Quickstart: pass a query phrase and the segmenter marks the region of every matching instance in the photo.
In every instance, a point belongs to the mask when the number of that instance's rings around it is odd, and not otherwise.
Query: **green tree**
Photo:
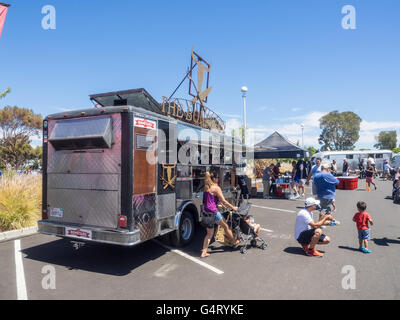
[[[358,141],[359,137],[360,126],[362,119],[356,114],[349,111],[340,113],[337,111],[333,111],[319,119],[322,131],[318,141],[322,145],[321,150],[352,150],[355,148],[354,144]]]
[[[392,150],[392,149],[396,148],[397,142],[397,132],[394,130],[390,131],[381,131],[375,138],[377,142],[374,146],[375,148]]]
[[[2,140],[0,146],[0,152],[2,165],[3,167],[9,164],[14,168],[18,170],[23,168],[26,162],[31,159],[32,155],[32,147],[29,142],[29,136],[18,135],[14,137],[9,137]]]
[[[396,148],[393,148],[392,151],[394,153],[400,153],[400,146]]]
[[[37,146],[36,148],[32,148],[30,157],[31,163],[29,167],[33,170],[37,170],[42,168],[42,154],[43,150],[42,146]]]
[[[11,90],[12,89],[8,88],[2,93],[0,93],[0,99],[5,97]]]
[[[232,129],[231,134],[232,137],[235,137],[241,139],[242,143],[245,139],[244,138],[244,127],[243,125],[241,126],[240,127],[236,129]]]
[[[33,150],[29,138],[35,135],[39,137],[40,135],[42,124],[42,116],[39,114],[35,114],[32,110],[25,108],[21,108],[7,106],[0,110],[0,129],[1,133],[0,144],[0,162],[3,164],[9,164],[16,169],[22,169],[28,160],[32,160],[33,154],[32,155]]]
[[[316,152],[317,154],[318,150],[312,146],[308,147],[307,149],[310,153],[311,158]]]

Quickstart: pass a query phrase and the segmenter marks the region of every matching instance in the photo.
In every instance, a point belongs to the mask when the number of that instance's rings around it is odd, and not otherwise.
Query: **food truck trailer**
[[[221,130],[212,130],[210,123],[222,123],[217,115],[199,116],[195,122],[195,108],[184,111],[181,104],[171,102],[160,104],[143,89],[136,89],[89,96],[96,104],[95,108],[52,114],[43,120],[43,195],[42,218],[37,224],[40,233],[58,236],[81,242],[89,241],[127,246],[132,246],[156,237],[165,236],[174,246],[184,246],[192,240],[195,232],[195,225],[201,220],[201,214],[205,172],[211,170],[218,171],[220,178],[220,185],[227,200],[233,202],[233,189],[236,185],[235,167],[240,166],[242,155],[242,146],[240,140],[224,135]],[[199,147],[209,147],[210,157],[217,155],[220,159],[219,164],[211,164],[198,154]],[[191,161],[179,161],[178,153],[191,154]],[[221,141],[217,148],[210,143],[212,139]]]

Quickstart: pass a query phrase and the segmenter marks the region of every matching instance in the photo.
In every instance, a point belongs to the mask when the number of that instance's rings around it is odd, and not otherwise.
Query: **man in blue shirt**
[[[320,220],[324,215],[331,214],[335,211],[335,199],[336,185],[339,184],[339,180],[333,176],[330,172],[331,163],[328,161],[323,161],[321,164],[321,172],[316,172],[314,178],[314,182],[316,189],[317,195],[320,202],[321,207]],[[332,226],[339,224],[339,221],[334,220],[329,223],[326,223]]]

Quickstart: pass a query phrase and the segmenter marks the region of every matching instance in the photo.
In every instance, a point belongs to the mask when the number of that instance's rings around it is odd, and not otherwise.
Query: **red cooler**
[[[358,177],[348,177],[345,181],[345,189],[348,190],[354,190],[358,188]]]
[[[344,179],[341,178],[343,177],[337,177],[338,181],[339,179],[339,184],[335,187],[338,189],[345,189],[344,184]]]
[[[350,190],[354,190],[358,188],[358,177],[350,176],[348,177],[337,177],[339,181],[339,184],[337,185],[337,189]]]

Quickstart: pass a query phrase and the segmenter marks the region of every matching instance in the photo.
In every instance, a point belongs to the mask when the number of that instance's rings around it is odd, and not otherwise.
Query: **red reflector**
[[[122,228],[126,228],[127,226],[127,217],[125,216],[119,216],[118,221],[118,227]]]
[[[42,210],[42,219],[44,220],[48,218],[47,214],[47,210]]]

